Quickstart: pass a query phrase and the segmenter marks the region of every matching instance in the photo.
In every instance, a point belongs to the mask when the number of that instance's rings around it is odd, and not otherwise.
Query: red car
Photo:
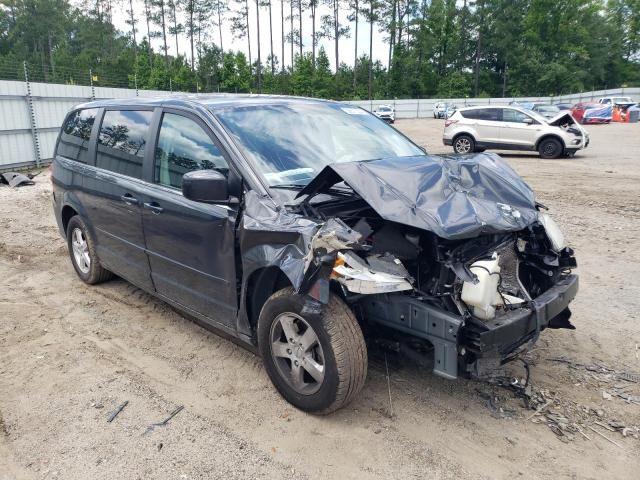
[[[611,108],[612,107],[593,102],[580,102],[573,106],[570,110],[573,117],[582,124],[597,124],[610,123],[612,118],[612,113]]]

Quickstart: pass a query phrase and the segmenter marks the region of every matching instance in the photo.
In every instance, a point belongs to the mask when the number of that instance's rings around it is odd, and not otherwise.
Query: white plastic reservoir
[[[500,276],[499,256],[495,252],[491,260],[483,260],[474,262],[470,267],[471,272],[478,278],[478,283],[464,282],[463,285],[461,298],[464,303],[472,309],[474,316],[484,320],[492,320],[495,316],[495,311],[496,297],[498,297],[498,287]]]

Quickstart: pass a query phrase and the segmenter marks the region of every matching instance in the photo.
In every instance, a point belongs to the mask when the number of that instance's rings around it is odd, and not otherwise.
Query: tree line
[[[32,80],[151,89],[210,92],[254,92],[303,95],[343,99],[551,95],[602,88],[640,85],[640,0],[199,0],[87,0],[74,5],[65,0],[0,0],[0,78],[23,78],[23,61],[27,62]],[[372,61],[374,38],[384,40],[383,60]],[[112,24],[115,10],[126,14],[126,28],[121,32]],[[235,45],[246,41],[244,51],[233,51],[231,38],[225,38],[222,25],[230,25]],[[340,43],[353,38],[354,49],[350,58],[343,58]],[[365,31],[369,40],[364,46],[357,43]],[[333,62],[321,44],[331,46]],[[259,29],[266,23],[267,31]]]

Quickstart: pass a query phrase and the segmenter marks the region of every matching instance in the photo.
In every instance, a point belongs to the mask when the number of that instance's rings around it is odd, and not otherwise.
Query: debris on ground
[[[110,414],[107,420],[107,423],[111,423],[122,411],[128,404],[130,402],[127,400],[123,402],[123,403],[119,405],[117,409]]]
[[[586,433],[592,431],[618,447],[623,447],[608,435],[603,434],[602,430],[628,437],[640,439],[640,426],[627,424],[619,419],[610,419],[608,413],[602,408],[584,405],[566,399],[558,392],[544,388],[535,388],[530,381],[529,362],[534,360],[528,356],[523,361],[526,371],[526,378],[518,378],[503,371],[495,371],[481,379],[483,387],[492,387],[491,392],[476,387],[476,391],[483,400],[494,418],[518,418],[517,410],[507,408],[507,402],[519,399],[522,407],[533,412],[524,416],[525,421],[546,425],[564,444],[572,441],[579,435],[588,440],[592,438]],[[572,372],[576,385],[583,384],[595,387],[601,392],[603,400],[610,401],[620,399],[629,404],[640,405],[640,396],[633,393],[631,389],[640,389],[640,374],[629,372],[619,372],[599,362],[584,364],[562,357],[553,357],[546,360],[566,364]],[[505,396],[499,394],[495,387],[512,394]]]
[[[184,405],[181,405],[176,408],[169,416],[162,421],[157,423],[154,423],[150,425],[149,426],[144,433],[145,434],[149,433],[155,429],[156,427],[165,426],[166,426],[171,419],[175,417],[178,413],[184,409]]]
[[[7,172],[0,175],[0,184],[7,184],[13,188],[20,186],[35,185],[33,179],[36,175],[25,175],[15,172]]]

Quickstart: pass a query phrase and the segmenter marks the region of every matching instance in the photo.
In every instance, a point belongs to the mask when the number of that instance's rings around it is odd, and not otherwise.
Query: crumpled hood
[[[537,220],[538,214],[533,191],[513,169],[496,154],[420,156],[332,164],[327,166],[299,193],[298,197],[325,192],[334,185],[344,181],[384,219],[433,232],[441,238],[450,239],[472,238],[484,234],[505,232],[521,230]]]

